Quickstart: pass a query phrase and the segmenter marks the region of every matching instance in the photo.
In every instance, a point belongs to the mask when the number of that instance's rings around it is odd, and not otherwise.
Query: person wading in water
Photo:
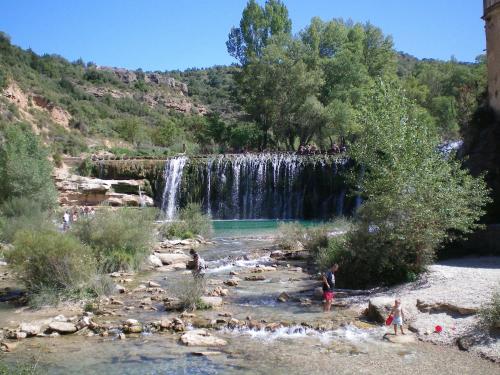
[[[338,264],[333,264],[330,269],[330,270],[325,273],[322,277],[323,281],[323,312],[329,312],[335,295],[333,291],[335,284],[335,276],[334,274],[339,268]]]

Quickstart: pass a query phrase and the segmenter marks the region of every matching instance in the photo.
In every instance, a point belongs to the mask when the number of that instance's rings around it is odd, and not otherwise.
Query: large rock
[[[49,324],[49,329],[60,334],[69,334],[74,333],[77,331],[77,327],[72,323],[68,322],[64,322],[54,321]]]
[[[418,299],[416,305],[419,311],[423,312],[427,312],[436,313],[443,312],[461,315],[473,315],[477,313],[480,307],[476,306],[467,305],[465,300],[461,302],[443,301],[429,301]]]
[[[210,335],[206,330],[202,329],[198,329],[190,331],[183,334],[180,339],[181,343],[188,346],[213,346],[218,347],[227,345],[227,342],[223,339]]]
[[[37,324],[31,323],[21,323],[19,327],[19,331],[26,333],[28,337],[35,336],[41,333],[41,326]]]
[[[211,308],[217,308],[222,306],[223,305],[223,301],[221,297],[209,296],[203,296],[202,295],[201,300],[203,303]]]
[[[154,267],[162,267],[163,265],[163,263],[159,257],[153,254],[150,254],[148,258],[148,263]]]
[[[368,308],[366,314],[368,319],[375,321],[379,323],[384,323],[391,310],[394,303],[394,298],[388,297],[376,297],[370,299]]]
[[[184,254],[170,253],[155,253],[155,254],[161,261],[163,265],[179,264],[180,263],[186,264],[190,259],[190,257]]]

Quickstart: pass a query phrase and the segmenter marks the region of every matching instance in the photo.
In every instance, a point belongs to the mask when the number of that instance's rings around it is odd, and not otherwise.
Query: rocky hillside
[[[53,154],[68,154],[75,155],[98,148],[149,149],[155,152],[175,152],[175,145],[195,143],[192,132],[209,112],[207,106],[189,96],[189,86],[166,73],[134,71],[119,68],[103,67],[81,61],[69,62],[61,57],[53,55],[40,56],[29,50],[25,51],[11,44],[7,36],[0,34],[0,123],[26,122],[51,146]]]

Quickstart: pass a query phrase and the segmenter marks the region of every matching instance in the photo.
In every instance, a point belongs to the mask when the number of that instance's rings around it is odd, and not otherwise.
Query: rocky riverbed
[[[321,310],[321,299],[318,295],[318,276],[308,270],[303,254],[283,252],[273,248],[268,238],[220,239],[210,242],[200,239],[189,241],[167,241],[156,245],[149,259],[149,269],[137,274],[115,273],[111,275],[116,285],[116,294],[91,305],[82,303],[35,310],[4,302],[0,311],[1,343],[6,361],[26,359],[36,353],[43,367],[52,373],[89,373],[85,364],[101,372],[115,373],[144,373],[144,369],[185,373],[175,369],[183,368],[189,373],[302,373],[307,362],[311,373],[323,373],[329,368],[341,373],[365,371],[369,373],[384,373],[396,370],[405,373],[437,371],[441,373],[498,373],[498,364],[480,359],[475,353],[495,361],[499,360],[498,339],[488,333],[489,341],[478,339],[485,333],[477,329],[475,311],[489,296],[494,285],[499,279],[500,261],[496,259],[461,260],[432,266],[429,273],[418,282],[387,290],[367,292],[355,291],[339,291],[332,314],[324,314]],[[196,247],[208,265],[204,303],[212,308],[191,313],[178,310],[176,286],[192,277],[188,267],[188,249]],[[391,337],[389,329],[378,322],[395,296],[399,296],[408,312],[410,332],[406,337]],[[467,349],[474,354],[460,352],[457,347],[458,340],[464,335],[474,337]],[[435,324],[444,326],[442,334],[432,333]],[[13,282],[6,274],[2,288]],[[435,348],[426,341],[444,345]],[[0,274],[7,271],[6,266],[1,266]],[[447,363],[441,361],[443,354],[448,358]],[[477,278],[479,266],[481,278]]]

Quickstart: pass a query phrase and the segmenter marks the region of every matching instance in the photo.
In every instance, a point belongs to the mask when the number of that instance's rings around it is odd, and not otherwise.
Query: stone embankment
[[[123,207],[130,206],[134,207],[147,206],[154,206],[154,201],[149,195],[151,189],[148,181],[144,179],[140,180],[106,180],[95,178],[81,176],[72,174],[66,169],[59,169],[54,171],[54,178],[59,194],[59,203],[63,206],[90,206],[105,205],[117,207]]]

